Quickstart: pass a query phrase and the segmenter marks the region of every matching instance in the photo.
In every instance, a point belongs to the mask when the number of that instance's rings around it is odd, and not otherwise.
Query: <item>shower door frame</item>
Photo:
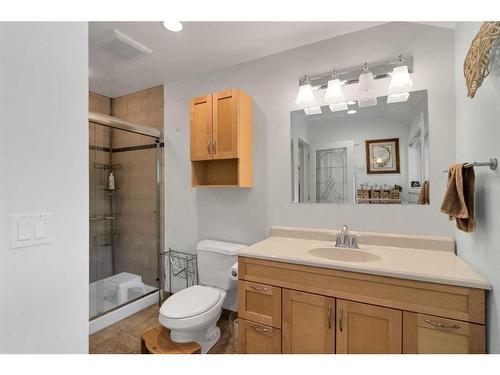
[[[162,132],[158,129],[143,125],[130,122],[113,116],[105,115],[93,112],[89,112],[88,123],[92,123],[110,128],[146,136],[153,138],[155,143],[156,155],[156,227],[157,247],[156,251],[157,257],[157,291],[152,291],[99,314],[89,319],[91,321],[139,300],[154,293],[158,292],[158,304],[160,305],[163,299],[163,290],[164,280],[162,280],[161,263],[161,148],[163,141]]]

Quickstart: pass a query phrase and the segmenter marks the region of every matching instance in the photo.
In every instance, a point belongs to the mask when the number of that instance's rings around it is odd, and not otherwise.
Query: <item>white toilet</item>
[[[194,341],[200,344],[202,353],[207,353],[220,338],[220,330],[216,325],[223,307],[229,310],[237,311],[237,281],[229,278],[231,266],[237,262],[237,255],[239,251],[248,246],[241,244],[208,240],[198,242],[197,249],[197,256],[199,285],[190,287],[176,293],[167,299],[160,307],[159,322],[170,330],[170,336],[173,341],[180,342],[190,342]]]

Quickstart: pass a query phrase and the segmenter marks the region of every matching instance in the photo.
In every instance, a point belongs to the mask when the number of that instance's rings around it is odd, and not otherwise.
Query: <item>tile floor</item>
[[[158,305],[155,304],[128,317],[89,336],[89,354],[141,354],[141,337],[142,333],[160,324],[158,321],[158,316],[159,310]],[[233,341],[229,326],[229,321],[226,314],[223,314],[218,323],[221,330],[221,338],[217,344],[210,350],[209,354],[230,354],[235,353]]]

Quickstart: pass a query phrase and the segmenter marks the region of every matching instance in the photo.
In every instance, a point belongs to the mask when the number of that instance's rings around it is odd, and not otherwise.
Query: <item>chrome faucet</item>
[[[349,231],[347,225],[343,225],[340,234],[336,236],[335,247],[348,248],[355,249],[359,249],[358,243],[357,239],[355,235],[349,236]]]

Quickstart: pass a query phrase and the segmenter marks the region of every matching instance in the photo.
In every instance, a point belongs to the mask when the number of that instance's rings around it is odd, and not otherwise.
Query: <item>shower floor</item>
[[[118,301],[119,297],[118,289],[115,280],[120,280],[120,276],[126,273],[123,273],[90,283],[89,288],[89,313],[90,319],[97,317],[120,306],[128,303],[157,290],[157,288],[142,283],[141,286],[132,287],[127,290],[125,295],[120,297],[121,301]],[[139,277],[139,276],[131,274],[126,274],[128,275]]]

